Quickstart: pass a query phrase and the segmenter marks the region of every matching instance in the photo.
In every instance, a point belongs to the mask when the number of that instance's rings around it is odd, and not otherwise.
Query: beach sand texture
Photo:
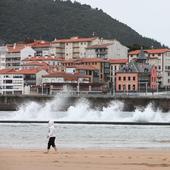
[[[56,154],[52,149],[49,154],[45,154],[42,150],[14,150],[0,149],[0,170],[59,170],[153,170],[151,169],[158,170],[170,170],[170,150],[166,150],[136,149],[130,150],[126,149],[116,150],[89,150],[85,149],[77,150],[59,150]]]

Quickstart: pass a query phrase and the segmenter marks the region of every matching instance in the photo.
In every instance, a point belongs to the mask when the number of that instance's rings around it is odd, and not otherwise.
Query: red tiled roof
[[[148,50],[145,50],[146,52],[150,54],[155,54],[153,53],[158,54],[168,52],[170,51],[170,49],[152,49]]]
[[[59,39],[52,42],[55,43],[68,43],[81,42],[90,42],[96,39],[97,38],[81,38],[77,37],[73,37],[69,39]]]
[[[140,52],[140,50],[134,50],[136,51],[132,51],[127,54],[131,55],[138,55]]]
[[[87,49],[91,49],[102,48],[106,48],[114,43],[106,43],[108,44],[95,45],[94,45],[87,47]]]
[[[16,74],[23,74],[27,75],[34,74],[38,73],[40,70],[41,69],[23,69],[21,70],[16,70]]]
[[[75,68],[79,70],[99,70],[94,67],[89,65],[75,65],[73,66],[67,66],[67,68]]]
[[[150,54],[163,54],[161,53],[169,52],[170,50],[170,49],[164,48],[166,49],[148,49],[143,51]],[[136,55],[140,54],[140,50],[137,50],[129,52],[129,55]]]
[[[1,69],[0,72],[0,74],[15,74],[16,70],[12,69]]]
[[[46,63],[44,62],[40,62],[33,61],[29,62],[28,62],[21,65],[28,66],[50,66]]]
[[[24,69],[20,70],[8,69],[2,69],[1,71],[0,69],[0,74],[35,74],[39,72],[41,70],[39,69]]]
[[[112,64],[124,64],[128,63],[128,59],[108,59],[108,61]]]
[[[34,41],[34,42],[30,44],[33,48],[41,48],[50,47],[51,45],[51,43],[47,41],[41,40],[37,41]]]
[[[8,52],[13,53],[21,53],[19,52],[27,46],[24,44],[13,44],[15,45],[10,46],[12,45],[7,45],[7,48]]]
[[[40,56],[42,57],[39,56],[35,56],[37,57],[29,57],[23,60],[24,61],[63,61],[64,59],[63,58],[59,58],[58,56],[58,58],[50,56],[44,56],[46,57]]]

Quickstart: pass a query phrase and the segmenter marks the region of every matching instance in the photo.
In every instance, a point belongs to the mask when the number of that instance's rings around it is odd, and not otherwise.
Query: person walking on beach
[[[48,136],[46,137],[50,140],[48,140],[47,151],[46,153],[48,153],[52,145],[52,147],[53,147],[55,151],[57,151],[55,143],[55,139],[56,137],[55,132],[54,121],[52,121],[50,120],[48,124],[49,125]]]

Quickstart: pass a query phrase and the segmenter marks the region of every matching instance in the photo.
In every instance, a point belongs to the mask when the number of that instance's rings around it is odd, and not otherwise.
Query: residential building
[[[153,49],[143,50],[145,54],[148,58],[148,62],[150,65],[154,65],[157,69],[158,75],[158,79],[159,87],[162,88],[170,88],[170,49],[164,48],[166,49]],[[135,50],[137,51],[133,51],[129,52],[129,61],[133,60],[137,58],[138,58],[139,54],[140,54],[140,50]]]
[[[70,66],[79,65],[91,66],[95,68],[97,70],[94,70],[94,77],[95,77],[97,78],[92,80],[99,83],[106,83],[110,82],[111,77],[110,76],[110,64],[109,60],[105,59],[97,58],[81,58],[83,59],[75,60],[66,60],[62,62],[63,66],[66,67]]]
[[[18,74],[22,74],[24,77],[24,85],[31,86],[37,86],[42,84],[42,76],[48,74],[46,70],[40,69],[42,70],[36,69],[21,69],[23,70],[18,70],[17,72]]]
[[[46,56],[50,56],[51,54],[51,42],[46,41],[42,40],[35,40],[33,43],[29,44],[32,48],[36,51],[35,56],[44,56],[42,57]]]
[[[6,59],[7,51],[7,47],[5,46],[1,46],[0,49],[0,69],[5,69],[6,67]]]
[[[127,64],[128,64],[128,59],[108,59],[108,60],[110,63],[110,81],[109,88],[111,91],[111,92],[115,93],[116,79],[116,74],[121,68]]]
[[[53,54],[57,57],[62,57],[66,59],[77,59],[86,57],[86,48],[91,45],[98,44],[100,41],[100,39],[95,37],[89,38],[71,37],[73,38],[67,39],[57,39],[52,42],[52,48]]]
[[[90,84],[90,79],[91,77],[86,75],[76,74],[69,73],[63,72],[54,72],[47,75],[44,75],[43,78],[42,90],[40,89],[41,92],[47,94],[55,95],[57,93],[61,92],[65,92],[68,94],[69,90],[72,93],[76,92],[77,93],[85,89],[82,87],[88,87],[89,82]],[[86,90],[89,91],[89,90],[90,89]]]
[[[81,75],[86,75],[90,77],[90,82],[92,83],[99,82],[99,75],[94,74],[97,73],[94,71],[97,71],[98,73],[99,70],[93,66],[81,65],[75,65],[73,66],[67,66],[65,70],[66,73],[70,73],[74,74],[77,73]]]
[[[157,71],[155,66],[148,63],[148,57],[146,57],[143,51],[142,49],[136,61],[132,61],[128,64],[120,68],[120,69],[116,74],[116,91],[118,92],[122,92],[126,93],[131,92],[145,92],[147,93],[149,91],[153,92],[157,90],[158,86],[157,81]]]
[[[24,80],[23,75],[18,73],[14,70],[10,69],[3,69],[1,70],[0,71],[0,94],[3,95],[8,95],[13,94],[18,95],[19,93],[19,95],[24,93]]]
[[[93,46],[88,46],[86,50],[86,57],[91,58],[95,57],[98,58],[104,58],[121,59],[127,59],[128,57],[128,48],[120,43],[120,42],[116,40],[113,40],[108,43],[104,44],[103,42],[99,44],[91,45]]]
[[[10,45],[6,45],[6,50],[7,48],[5,59],[5,66],[6,68],[15,69],[19,69],[21,65],[21,60],[24,59],[29,56],[34,56],[35,52],[31,47],[27,46],[24,44],[14,44]]]

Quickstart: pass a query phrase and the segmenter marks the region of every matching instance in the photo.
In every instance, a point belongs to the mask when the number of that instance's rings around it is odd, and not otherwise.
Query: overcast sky
[[[107,13],[114,18],[126,24],[142,35],[151,38],[155,39],[159,41],[163,44],[170,46],[170,0],[76,0],[84,4],[89,4],[93,7],[97,7],[101,9]]]

